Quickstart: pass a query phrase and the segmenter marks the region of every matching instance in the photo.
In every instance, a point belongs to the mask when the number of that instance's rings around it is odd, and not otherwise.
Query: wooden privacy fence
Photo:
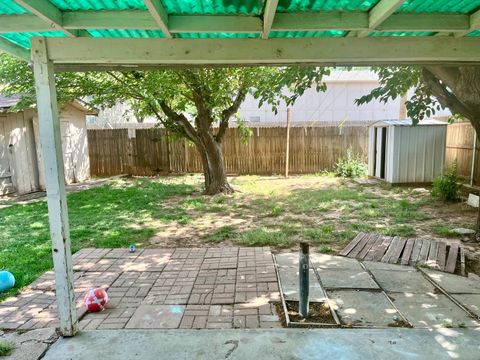
[[[92,176],[109,176],[122,174],[143,175],[147,176],[162,173],[175,173],[202,172],[202,165],[200,157],[195,147],[191,146],[184,140],[173,141],[166,136],[165,129],[157,128],[144,129],[88,130],[89,151]],[[368,132],[366,126],[324,126],[320,127],[294,127],[290,129],[290,142],[289,173],[312,173],[332,169],[339,157],[344,156],[347,148],[352,147],[353,151],[359,154],[366,159],[368,146]],[[283,174],[285,170],[286,127],[259,127],[251,129],[253,133],[246,144],[242,143],[238,128],[229,128],[224,139],[223,148],[226,170],[230,174]]]
[[[446,166],[450,166],[456,158],[458,166],[458,172],[461,177],[470,179],[472,170],[472,163],[474,151],[474,143],[475,131],[469,122],[463,123],[456,123],[449,125],[447,129],[446,150],[445,162]],[[479,145],[477,141],[475,152],[475,162],[473,170],[473,184],[480,184]]]

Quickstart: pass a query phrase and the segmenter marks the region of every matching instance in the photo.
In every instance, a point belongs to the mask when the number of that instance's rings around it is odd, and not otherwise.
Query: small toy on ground
[[[2,270],[4,271],[0,271],[0,292],[6,291],[14,287],[15,283],[15,279],[12,273],[8,272],[10,271]]]
[[[135,245],[133,244],[131,244],[129,248],[129,252],[132,253],[136,252],[135,251]]]
[[[107,292],[103,289],[98,288],[90,290],[85,296],[84,302],[88,311],[91,312],[98,312],[104,310],[109,300]]]

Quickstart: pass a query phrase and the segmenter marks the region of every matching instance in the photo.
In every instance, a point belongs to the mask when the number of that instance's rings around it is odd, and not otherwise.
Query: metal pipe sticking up
[[[309,244],[302,242],[300,243],[299,262],[299,315],[304,318],[308,317],[309,309]]]

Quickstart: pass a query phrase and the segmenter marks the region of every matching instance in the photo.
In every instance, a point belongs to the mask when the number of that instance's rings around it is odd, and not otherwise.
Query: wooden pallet
[[[465,272],[464,247],[457,243],[448,244],[442,241],[424,239],[393,237],[370,233],[359,233],[339,254],[343,256],[369,261],[375,261],[394,264],[409,265],[424,264],[432,268],[453,274],[458,267],[463,276]],[[459,266],[457,266],[457,261],[460,257]]]

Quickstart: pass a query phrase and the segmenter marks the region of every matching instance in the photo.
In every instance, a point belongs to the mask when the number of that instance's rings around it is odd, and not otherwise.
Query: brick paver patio
[[[277,279],[271,252],[268,247],[245,248],[239,247],[209,248],[144,249],[131,254],[125,249],[83,249],[73,255],[76,300],[81,329],[162,328],[272,328],[281,326],[272,303],[280,300]],[[19,295],[0,303],[0,328],[21,330],[57,326],[54,274],[50,271],[42,276]],[[86,313],[83,300],[86,291],[95,287],[107,289],[110,300],[108,309],[98,313]]]

